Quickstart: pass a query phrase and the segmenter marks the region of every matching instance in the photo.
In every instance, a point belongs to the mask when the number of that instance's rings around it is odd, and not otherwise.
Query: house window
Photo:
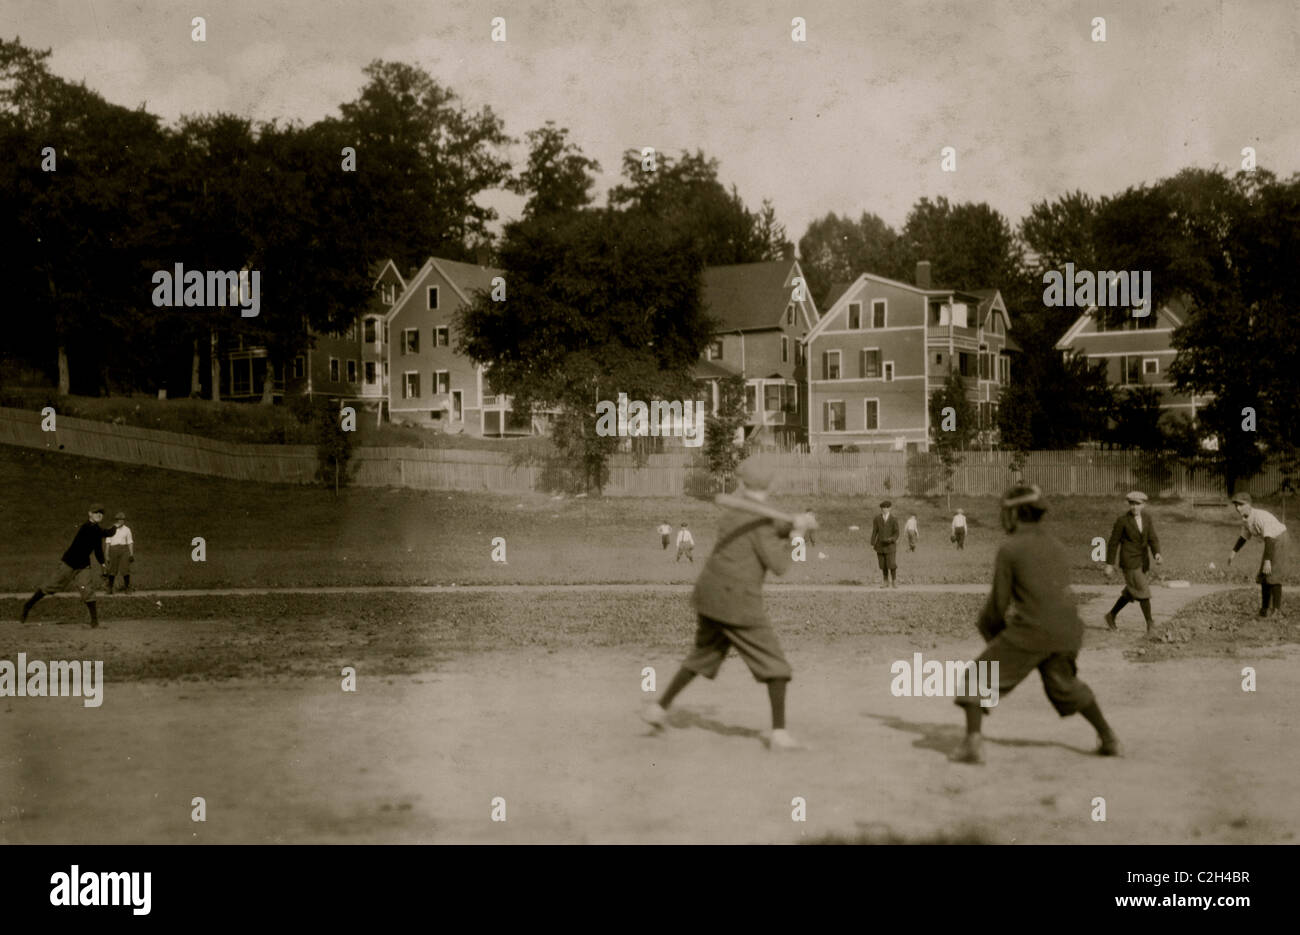
[[[849,303],[848,310],[848,330],[859,330],[862,326],[862,303]]]
[[[293,361],[293,375],[295,379],[300,379],[304,377],[305,371],[305,358],[302,356],[296,356]]]
[[[329,360],[329,380],[336,383],[340,381],[340,363],[338,359],[331,357]]]
[[[377,319],[372,318],[368,318],[364,320],[363,331],[363,339],[365,344],[375,344],[378,336]]]
[[[439,394],[444,394],[449,392],[449,371],[435,371],[435,392]]]
[[[419,373],[413,372],[404,372],[403,389],[403,398],[419,398],[420,394],[419,379]]]
[[[883,365],[883,378],[885,382],[892,382],[894,379],[894,362],[890,361],[886,361]]]
[[[403,329],[402,336],[401,355],[414,354],[419,353],[419,338],[418,329],[414,328]]]
[[[436,326],[433,330],[434,347],[444,347],[449,346],[449,326]]]
[[[389,326],[386,320],[383,324],[383,336],[382,341],[386,346],[389,342]]]
[[[786,325],[793,325],[794,321],[795,309],[793,303],[787,305],[786,316]]]
[[[347,360],[347,368],[348,382],[354,385],[357,381],[358,368],[356,360]]]
[[[707,359],[712,360],[720,360],[723,356],[723,341],[721,337],[713,339],[707,350]]]
[[[837,350],[823,352],[822,363],[822,379],[827,380],[836,380],[840,379],[840,374],[841,352]]]
[[[879,429],[879,401],[876,399],[865,399],[864,404],[865,415],[864,418],[864,425],[866,430],[870,431]]]
[[[886,328],[886,300],[880,299],[872,301],[872,328]]]
[[[1142,370],[1143,374],[1159,374],[1159,363],[1157,358],[1144,358],[1142,364]]]
[[[796,360],[796,365],[803,365],[804,361],[805,351],[804,345],[800,342],[797,342],[795,346]]]
[[[974,360],[974,355],[968,352],[959,352],[959,372],[961,376],[966,377],[974,376],[976,364]]]
[[[463,390],[452,391],[452,419],[456,421],[461,421],[463,417]]]
[[[863,349],[861,353],[861,376],[864,378],[878,378],[881,374],[881,357],[879,349]]]
[[[1008,357],[999,355],[998,359],[999,373],[999,382],[1002,384],[1009,384],[1010,359]]]
[[[1142,367],[1141,358],[1137,356],[1126,355],[1121,358],[1123,373],[1122,383],[1126,384],[1138,384],[1142,382],[1141,379]]]
[[[756,386],[753,384],[746,384],[746,413],[754,413],[756,410]]]
[[[431,286],[427,288],[427,310],[437,310],[439,307],[439,287],[435,286]]]
[[[783,411],[782,403],[783,389],[783,384],[767,384],[764,388],[764,410],[768,412],[776,412]]]
[[[789,341],[788,337],[783,335],[781,338],[781,359],[784,364],[789,361]]]
[[[845,427],[845,403],[841,400],[830,400],[823,403],[823,422],[827,431],[843,431]]]
[[[797,386],[785,385],[783,387],[784,403],[783,410],[792,414],[797,415],[799,411],[799,394]]]
[[[935,353],[935,365],[942,365],[943,361],[943,353]]]
[[[372,361],[366,361],[364,366],[365,384],[374,386],[376,382],[376,364]]]
[[[992,363],[990,354],[982,350],[979,355],[979,378],[982,380],[992,379]]]

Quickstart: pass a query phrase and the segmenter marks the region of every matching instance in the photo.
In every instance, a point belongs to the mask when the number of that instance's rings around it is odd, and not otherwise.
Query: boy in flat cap
[[[98,504],[93,504],[88,511],[88,520],[79,526],[71,544],[63,554],[59,565],[44,585],[38,588],[23,606],[20,622],[24,624],[35,604],[45,596],[54,594],[75,585],[78,589],[89,613],[91,629],[99,626],[95,598],[94,574],[90,571],[90,558],[92,553],[101,567],[104,563],[103,540],[113,534],[113,529],[99,526],[104,516],[104,508]]]
[[[1080,712],[1096,730],[1100,739],[1099,755],[1119,756],[1119,742],[1104,718],[1090,688],[1077,677],[1077,656],[1082,644],[1083,625],[1069,591],[1068,563],[1064,547],[1040,527],[1040,521],[1047,508],[1038,486],[1019,486],[1007,491],[1002,501],[1001,523],[1009,535],[997,552],[992,590],[977,624],[987,644],[976,662],[986,662],[998,681],[998,697],[1005,696],[1037,668],[1049,700],[1062,717]],[[966,736],[953,758],[958,762],[975,763],[983,762],[981,726],[985,712],[973,675],[977,666],[969,666],[963,675],[954,701],[966,711]]]
[[[111,595],[114,591],[115,579],[120,574],[123,578],[123,593],[129,593],[131,589],[131,568],[134,557],[133,549],[134,545],[131,529],[125,524],[126,516],[124,512],[117,512],[115,519],[113,533],[106,539],[107,553],[107,561],[103,569],[107,593]]]
[[[657,729],[664,727],[669,705],[698,674],[713,680],[730,649],[734,647],[749,667],[756,680],[767,684],[772,720],[769,749],[785,750],[799,747],[785,727],[786,686],[793,674],[764,610],[761,585],[768,570],[783,575],[792,565],[790,537],[802,535],[815,523],[810,514],[798,514],[791,525],[731,507],[722,515],[717,543],[695,585],[692,602],[698,617],[695,644],[659,701],[646,707],[641,717]],[[737,471],[741,482],[740,496],[764,503],[773,478],[772,470],[752,460],[744,462]]]
[[[1104,617],[1109,630],[1117,630],[1116,615],[1131,601],[1138,602],[1145,619],[1147,636],[1152,636],[1154,626],[1150,600],[1151,596],[1147,573],[1150,568],[1150,556],[1154,556],[1156,564],[1162,564],[1158,535],[1151,517],[1142,515],[1148,498],[1143,492],[1134,490],[1127,493],[1128,510],[1115,521],[1107,546],[1106,577],[1110,578],[1115,568],[1119,568],[1125,578],[1125,588],[1110,611]]]
[[[896,578],[897,571],[896,548],[900,533],[897,518],[891,515],[892,501],[886,500],[880,503],[881,512],[873,520],[871,544],[876,553],[883,580],[880,588],[897,587]]]
[[[1242,531],[1228,558],[1229,566],[1250,537],[1263,539],[1264,548],[1261,565],[1256,579],[1261,588],[1261,603],[1260,618],[1272,615],[1282,616],[1282,581],[1288,569],[1289,551],[1289,538],[1286,527],[1272,513],[1253,507],[1250,494],[1240,493],[1233,496],[1231,503],[1242,521]]]

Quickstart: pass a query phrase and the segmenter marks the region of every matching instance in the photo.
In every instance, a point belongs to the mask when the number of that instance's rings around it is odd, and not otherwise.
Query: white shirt
[[[954,516],[952,523],[952,528],[955,530],[959,528],[966,528],[966,519],[964,514],[958,514]]]
[[[1142,520],[1140,514],[1134,514],[1134,519],[1139,532],[1143,532],[1143,527]]]
[[[916,518],[913,516],[908,519],[905,525],[905,531],[918,532],[918,524]]]
[[[1243,518],[1242,523],[1243,530],[1242,536],[1248,539],[1253,536],[1263,538],[1275,538],[1286,531],[1286,526],[1270,513],[1254,507],[1248,517]]]
[[[677,545],[687,544],[690,545],[694,545],[694,541],[690,531],[687,529],[681,529],[677,538]]]
[[[669,535],[672,531],[671,526],[665,523],[666,524],[662,524],[658,527],[658,531],[661,535],[665,536]]]
[[[124,525],[117,528],[113,535],[106,538],[106,544],[112,546],[133,545],[133,540],[131,532],[128,526]]]

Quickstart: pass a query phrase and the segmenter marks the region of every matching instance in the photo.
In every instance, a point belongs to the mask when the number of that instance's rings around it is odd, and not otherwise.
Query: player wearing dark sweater
[[[1119,742],[1103,717],[1091,689],[1077,677],[1077,656],[1082,644],[1083,625],[1068,589],[1068,564],[1064,548],[1038,524],[1047,507],[1037,486],[1011,488],[1003,498],[1001,520],[1010,537],[999,549],[996,557],[993,587],[977,625],[987,644],[977,661],[996,664],[999,697],[1008,693],[1037,668],[1049,700],[1062,717],[1079,712],[1096,728],[1100,739],[1099,754],[1119,756]],[[956,703],[966,710],[966,737],[954,757],[959,762],[982,763],[981,723],[985,712],[974,684],[974,665],[967,670],[967,684],[957,692]]]
[[[115,529],[100,527],[104,514],[104,508],[96,503],[88,512],[88,520],[79,527],[70,546],[63,554],[58,568],[51,575],[47,582],[37,589],[24,605],[20,619],[24,624],[35,604],[45,596],[57,593],[75,585],[80,592],[90,617],[90,628],[99,627],[95,598],[95,576],[90,569],[90,559],[92,554],[102,568],[104,564],[103,540],[114,533]]]

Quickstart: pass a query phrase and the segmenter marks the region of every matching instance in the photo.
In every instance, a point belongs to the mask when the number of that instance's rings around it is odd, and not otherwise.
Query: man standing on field
[[[891,515],[892,501],[886,500],[880,503],[881,512],[873,521],[871,544],[877,555],[878,565],[882,575],[881,588],[897,587],[896,578],[897,569],[896,548],[900,533],[897,518]]]
[[[1113,573],[1114,568],[1119,568],[1125,577],[1125,588],[1110,611],[1104,617],[1109,630],[1117,630],[1116,615],[1131,601],[1138,601],[1145,619],[1147,635],[1152,636],[1154,627],[1150,603],[1151,595],[1147,576],[1150,566],[1150,556],[1153,555],[1157,564],[1162,564],[1159,541],[1153,520],[1143,512],[1147,496],[1140,491],[1132,491],[1127,494],[1128,511],[1115,521],[1108,543],[1107,564],[1105,570],[1108,579]]]

